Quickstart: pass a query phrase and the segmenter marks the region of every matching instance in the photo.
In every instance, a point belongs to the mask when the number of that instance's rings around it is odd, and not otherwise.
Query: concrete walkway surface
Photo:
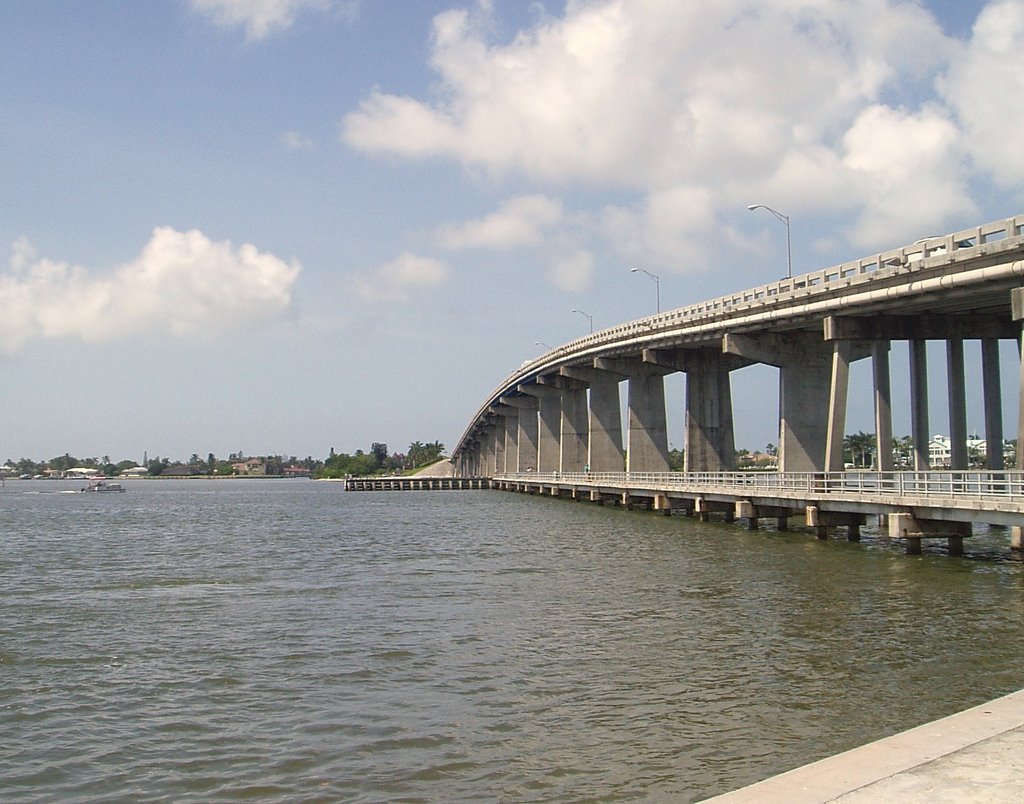
[[[1024,802],[1024,689],[982,705],[790,771],[736,791],[707,800],[719,804],[801,804],[813,802],[840,802],[844,804],[863,804],[885,802],[942,804]]]

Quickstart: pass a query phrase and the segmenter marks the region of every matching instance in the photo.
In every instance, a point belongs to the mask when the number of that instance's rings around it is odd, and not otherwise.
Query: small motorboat
[[[124,492],[125,488],[119,483],[113,482],[108,482],[105,480],[97,480],[79,490],[83,493],[113,493]]]

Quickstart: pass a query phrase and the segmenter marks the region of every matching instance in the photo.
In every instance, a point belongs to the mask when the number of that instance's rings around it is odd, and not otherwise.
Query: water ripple
[[[0,565],[0,730],[0,794],[4,801],[97,800],[426,801],[695,800],[1007,692],[1019,684],[1017,647],[1024,636],[1023,565],[1005,560],[995,534],[962,561],[933,552],[910,559],[868,529],[861,544],[824,543],[799,532],[765,535],[732,527],[497,493],[343,494],[337,485],[287,482],[191,483],[139,483],[117,500],[83,500],[87,495],[0,493],[5,513],[5,553]]]

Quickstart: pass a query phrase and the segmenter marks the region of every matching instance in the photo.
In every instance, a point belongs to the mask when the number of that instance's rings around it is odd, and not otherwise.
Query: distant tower
[[[144,451],[144,456],[142,464],[144,466],[148,466],[148,451]]]

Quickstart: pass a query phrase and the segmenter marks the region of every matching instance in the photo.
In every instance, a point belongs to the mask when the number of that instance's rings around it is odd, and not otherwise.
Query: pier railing
[[[978,470],[960,471],[940,470],[923,472],[907,471],[890,472],[852,471],[816,473],[728,472],[603,472],[509,473],[497,475],[494,479],[532,483],[598,486],[620,489],[650,489],[664,491],[746,494],[761,496],[801,497],[833,494],[845,497],[932,498],[993,501],[1004,500],[1024,501],[1024,470]]]

